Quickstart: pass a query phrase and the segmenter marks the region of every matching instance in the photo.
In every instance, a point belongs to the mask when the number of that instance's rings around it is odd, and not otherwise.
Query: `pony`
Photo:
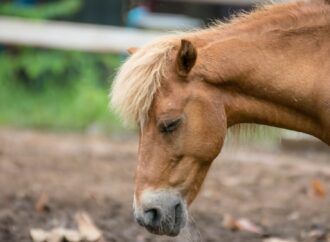
[[[138,157],[135,180],[135,189],[133,205],[136,221],[150,232],[161,235],[176,236],[187,223],[188,215],[188,208],[198,193],[212,162],[220,153],[228,128],[241,123],[261,124],[303,132],[315,136],[330,146],[330,2],[325,0],[312,0],[263,6],[248,14],[241,14],[227,23],[218,23],[205,29],[167,35],[138,49],[130,49],[131,55],[118,72],[113,83],[110,95],[111,105],[125,122],[137,125],[139,132]]]

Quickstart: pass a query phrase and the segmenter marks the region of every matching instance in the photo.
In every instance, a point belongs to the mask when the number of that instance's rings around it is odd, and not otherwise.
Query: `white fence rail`
[[[7,44],[38,47],[86,51],[89,52],[98,52],[121,53],[125,52],[128,47],[138,47],[151,40],[160,36],[160,33],[141,30],[105,26],[54,21],[37,21],[8,17],[0,17],[0,43]]]

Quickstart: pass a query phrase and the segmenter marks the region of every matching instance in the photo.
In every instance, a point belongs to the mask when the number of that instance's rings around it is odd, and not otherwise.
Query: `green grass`
[[[21,49],[15,54],[4,51],[0,52],[0,124],[5,126],[65,130],[74,130],[78,131],[85,130],[92,126],[96,126],[106,131],[111,132],[117,129],[121,129],[121,124],[114,114],[108,110],[108,94],[111,83],[111,77],[120,63],[120,57],[117,56],[71,52],[30,49]]]
[[[109,54],[96,54],[68,51],[15,47],[4,47],[0,46],[0,125],[6,126],[63,130],[73,130],[80,131],[95,127],[101,128],[101,130],[112,132],[117,129],[121,129],[121,124],[113,113],[108,110],[108,92],[116,69],[119,65],[121,57]],[[11,3],[5,3],[0,5],[0,15],[16,16],[33,19],[61,19],[69,17],[78,11],[83,4],[83,0],[62,0],[59,1],[41,4],[31,7],[22,6]]]
[[[80,130],[88,128],[90,125],[97,124],[108,130],[111,130],[120,126],[114,114],[108,110],[108,105],[107,90],[93,86],[85,85],[81,85],[75,90],[62,90],[58,88],[49,88],[42,93],[32,94],[26,91],[18,89],[8,88],[1,89],[0,96],[0,123],[8,126],[25,127]]]
[[[59,17],[70,16],[79,10],[82,4],[82,0],[62,0],[60,1],[52,2],[39,4],[35,6],[28,7],[25,5],[13,4],[12,2],[8,3],[1,3],[0,8],[0,15],[4,15],[22,17],[32,19],[46,19]]]

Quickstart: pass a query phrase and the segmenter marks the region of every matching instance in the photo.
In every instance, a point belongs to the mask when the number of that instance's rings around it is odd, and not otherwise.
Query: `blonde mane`
[[[145,46],[132,55],[122,66],[118,72],[114,80],[110,96],[111,98],[111,105],[119,114],[126,124],[138,123],[142,127],[148,117],[148,113],[155,94],[160,87],[162,78],[164,77],[164,71],[169,51],[175,47],[177,42],[177,35],[170,35],[161,38]]]

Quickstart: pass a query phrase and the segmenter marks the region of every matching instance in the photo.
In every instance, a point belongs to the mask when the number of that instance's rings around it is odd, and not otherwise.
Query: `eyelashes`
[[[161,133],[168,134],[172,133],[179,127],[182,122],[182,119],[180,118],[178,119],[172,120],[168,120],[164,121],[159,125],[159,129]]]

